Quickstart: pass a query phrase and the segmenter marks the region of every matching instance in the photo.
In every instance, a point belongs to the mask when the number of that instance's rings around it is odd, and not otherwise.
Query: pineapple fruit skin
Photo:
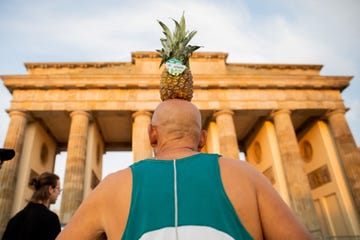
[[[164,69],[161,75],[160,88],[160,97],[162,101],[164,101],[170,99],[182,99],[190,102],[193,96],[193,84],[192,75],[191,71],[187,68],[188,69],[185,69],[183,73],[177,76],[174,76],[169,73],[166,69]]]

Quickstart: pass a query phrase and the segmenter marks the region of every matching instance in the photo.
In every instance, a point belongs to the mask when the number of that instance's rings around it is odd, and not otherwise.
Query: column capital
[[[279,109],[277,110],[273,110],[270,114],[270,115],[272,118],[279,114],[284,114],[291,115],[291,112],[293,112],[289,109]]]
[[[233,111],[229,109],[225,109],[217,111],[213,114],[213,118],[214,116],[215,118],[220,115],[224,114],[228,114],[232,116],[234,115],[234,111]]]
[[[17,115],[20,116],[24,117],[28,120],[30,120],[31,117],[28,111],[24,110],[7,110],[7,114],[8,113],[10,117],[13,116]]]
[[[83,110],[73,110],[75,111],[71,111],[70,114],[71,119],[73,116],[79,115],[83,115],[85,116],[90,120],[92,119],[92,115],[89,111]]]
[[[148,111],[137,111],[132,114],[132,118],[136,118],[138,116],[144,115],[150,117],[152,116],[152,113]]]
[[[347,110],[345,109],[330,109],[325,113],[325,117],[329,118],[330,117],[336,114],[340,114],[344,115],[345,114]]]

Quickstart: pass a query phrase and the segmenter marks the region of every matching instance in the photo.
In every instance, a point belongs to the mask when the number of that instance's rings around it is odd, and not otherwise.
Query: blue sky
[[[0,75],[13,74],[27,74],[23,63],[34,62],[95,62],[130,61],[131,51],[152,51],[161,47],[159,39],[162,35],[160,27],[155,20],[159,19],[173,27],[170,17],[179,19],[184,10],[189,30],[194,29],[198,31],[191,44],[204,46],[201,51],[229,52],[228,62],[251,63],[277,63],[320,64],[324,65],[320,75],[339,75],[354,76],[349,87],[342,93],[345,103],[350,109],[346,116],[356,141],[360,145],[360,13],[360,0],[237,0],[207,1],[123,0],[84,1],[54,0],[2,0],[0,4]],[[11,96],[0,81],[0,144],[3,145],[9,119],[5,111],[10,106]],[[105,171],[113,171],[112,167]]]

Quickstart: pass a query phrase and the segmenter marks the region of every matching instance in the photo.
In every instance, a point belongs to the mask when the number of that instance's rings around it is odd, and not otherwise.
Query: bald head
[[[194,137],[198,139],[201,129],[201,116],[200,112],[196,106],[190,102],[184,100],[174,99],[170,99],[172,100],[167,100],[158,105],[153,115],[152,120],[152,125],[157,126],[161,134],[166,136],[170,136],[176,138],[190,137]]]

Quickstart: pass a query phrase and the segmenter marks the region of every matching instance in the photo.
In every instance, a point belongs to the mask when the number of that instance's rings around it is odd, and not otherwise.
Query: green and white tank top
[[[133,178],[133,184],[131,204],[127,225],[121,240],[196,240],[203,239],[208,240],[253,239],[242,224],[225,192],[221,179],[217,154],[199,154],[188,157],[175,160],[157,160],[147,159],[136,163],[131,166]]]

